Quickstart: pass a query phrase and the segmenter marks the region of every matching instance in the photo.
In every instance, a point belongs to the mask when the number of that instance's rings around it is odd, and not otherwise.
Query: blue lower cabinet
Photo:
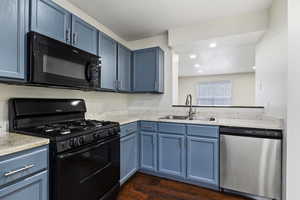
[[[43,172],[37,174],[18,182],[9,186],[0,189],[0,199],[3,200],[48,200],[48,176],[47,171],[43,171]]]
[[[140,165],[141,169],[149,171],[156,172],[157,170],[157,133],[153,132],[147,132],[144,131],[140,132]]]
[[[206,184],[214,186],[219,186],[219,144],[218,139],[207,138],[195,137],[190,137],[190,135],[187,139],[187,180],[193,181],[193,182]]]
[[[158,171],[165,174],[184,178],[185,176],[186,167],[185,162],[186,164],[185,153],[186,155],[185,146],[185,136],[177,135],[163,134],[159,134],[158,141],[159,144],[158,149],[158,156],[159,162]]]
[[[121,178],[120,183],[122,184],[126,182],[138,169],[138,137],[136,132],[132,134],[121,138],[121,153],[120,151],[121,159],[121,169],[120,174]]]

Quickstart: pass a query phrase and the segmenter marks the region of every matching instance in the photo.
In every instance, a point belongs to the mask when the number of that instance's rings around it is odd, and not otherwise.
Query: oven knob
[[[70,147],[74,147],[75,145],[74,139],[70,139],[69,143]]]
[[[116,128],[114,128],[115,134],[118,134],[120,132],[120,128],[118,127]]]
[[[84,143],[84,138],[82,137],[80,137],[78,141],[79,146],[80,145],[83,145]]]
[[[93,138],[95,141],[98,137],[98,135],[97,134],[93,134]]]
[[[79,145],[78,142],[77,138],[74,138],[73,141],[73,147],[77,147]]]

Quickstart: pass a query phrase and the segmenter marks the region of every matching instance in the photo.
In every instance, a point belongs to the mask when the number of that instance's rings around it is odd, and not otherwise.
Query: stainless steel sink
[[[159,118],[161,119],[174,120],[192,120],[208,121],[215,121],[217,120],[213,117],[209,118],[210,117],[195,117],[191,119],[188,118],[190,117],[186,116],[172,115],[168,115],[163,117]]]
[[[188,116],[183,116],[171,115],[167,115],[169,116],[165,116],[159,119],[163,119],[176,120],[188,120]]]

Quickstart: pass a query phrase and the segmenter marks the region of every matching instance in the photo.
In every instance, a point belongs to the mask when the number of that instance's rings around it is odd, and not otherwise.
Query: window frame
[[[196,101],[197,99],[197,105],[202,106],[232,106],[232,81],[230,80],[215,80],[217,81],[198,82],[196,86],[196,92],[197,96]],[[228,96],[217,96],[216,93],[217,93],[216,90],[218,84],[222,84],[225,85],[226,83],[226,89],[231,90],[228,92]],[[212,96],[206,95],[208,96],[201,95],[203,96],[200,96],[201,84],[202,86],[207,85],[208,87],[212,87],[211,91],[207,91],[208,93],[211,92],[213,93]],[[218,104],[216,104],[216,100],[223,101],[221,100],[229,102],[228,103]],[[208,102],[210,101],[211,103],[200,103],[204,101],[202,100],[206,100]]]

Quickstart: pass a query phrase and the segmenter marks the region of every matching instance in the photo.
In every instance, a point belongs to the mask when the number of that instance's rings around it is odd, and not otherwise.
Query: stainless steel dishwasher
[[[222,127],[220,129],[221,138],[220,143],[220,184],[222,189],[231,191],[244,193],[257,196],[269,198],[278,200],[281,199],[281,181],[282,177],[281,173],[282,161],[282,131],[258,129]]]

